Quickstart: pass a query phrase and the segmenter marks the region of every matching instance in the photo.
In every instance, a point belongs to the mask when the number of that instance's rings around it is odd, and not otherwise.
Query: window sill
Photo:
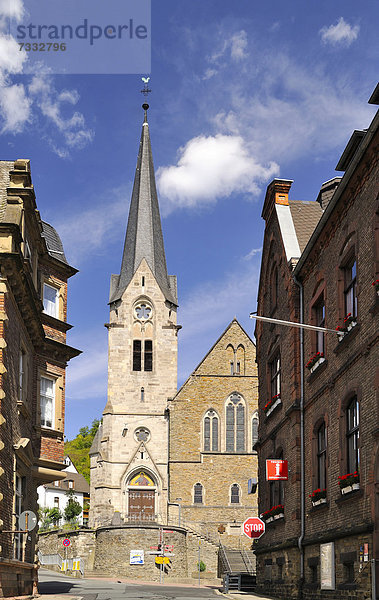
[[[310,383],[321,373],[324,372],[327,367],[328,363],[328,360],[324,358],[324,359],[315,364],[307,379],[307,382]]]
[[[361,327],[359,323],[358,322],[355,326],[350,329],[350,331],[346,332],[343,337],[338,343],[334,350],[334,354],[339,354],[351,340],[355,338],[359,331],[360,331]]]
[[[41,425],[41,433],[49,436],[58,438],[61,437],[63,438],[63,432],[57,429],[52,428],[44,426]]]
[[[357,499],[363,497],[364,494],[362,489],[357,489],[343,495],[335,501],[336,504],[340,504],[345,502],[351,499]]]
[[[271,526],[274,524],[281,522],[284,522],[284,515],[276,515],[277,518],[270,518],[265,521],[265,524]]]
[[[55,317],[43,311],[42,316],[43,314],[43,321],[47,324],[61,331],[66,332],[70,330],[73,326],[62,319],[58,317]]]
[[[29,410],[25,401],[18,400],[17,403],[17,408],[19,412],[20,413],[26,418],[31,418],[31,413]]]

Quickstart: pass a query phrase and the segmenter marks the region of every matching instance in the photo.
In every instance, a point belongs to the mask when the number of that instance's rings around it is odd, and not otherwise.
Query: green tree
[[[51,525],[56,526],[58,525],[63,516],[61,511],[55,507],[50,509],[48,508],[44,508],[39,510],[41,524],[40,526],[41,530],[48,530]]]
[[[74,522],[79,515],[80,515],[82,511],[82,507],[76,498],[73,490],[69,489],[65,494],[68,498],[68,502],[64,510],[64,516],[66,521],[70,522]]]
[[[78,435],[73,440],[65,442],[65,453],[70,456],[71,459],[79,473],[83,475],[88,483],[90,480],[90,469],[89,450],[100,424],[100,420],[96,419],[92,422],[91,428],[87,426],[80,428]]]

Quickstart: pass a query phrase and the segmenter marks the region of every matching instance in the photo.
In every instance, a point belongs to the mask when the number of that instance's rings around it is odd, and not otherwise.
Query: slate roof
[[[49,224],[43,221],[41,221],[43,229],[42,235],[45,239],[49,255],[58,260],[66,264],[68,264],[67,260],[64,253],[63,245],[59,236],[56,230]]]
[[[96,433],[93,440],[91,447],[89,451],[89,455],[91,456],[91,455],[99,453],[100,449],[100,442],[102,435],[102,425],[101,422]]]
[[[53,482],[45,485],[45,488],[54,489],[61,489],[66,490],[70,489],[69,486],[69,482],[71,479],[74,483],[74,487],[72,488],[74,492],[80,492],[84,493],[89,494],[90,488],[88,483],[82,474],[78,473],[71,472],[67,472],[67,478],[61,481],[59,486],[55,486]]]
[[[301,253],[302,253],[306,246],[323,213],[319,203],[314,201],[299,201],[289,200],[289,205],[292,218]]]
[[[130,207],[120,275],[112,275],[111,279],[110,302],[119,300],[133,277],[143,258],[145,258],[161,289],[166,299],[177,306],[176,282],[168,277],[156,186],[150,138],[149,129],[145,111],[145,120],[143,124],[134,183]]]

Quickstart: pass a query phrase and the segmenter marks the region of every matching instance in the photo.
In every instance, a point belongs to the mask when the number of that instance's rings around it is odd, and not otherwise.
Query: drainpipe
[[[305,534],[305,447],[304,424],[304,365],[305,361],[304,354],[304,329],[300,328],[299,332],[300,338],[300,441],[301,445],[300,450],[300,459],[301,463],[300,468],[300,483],[301,505],[301,531],[300,536],[298,539],[298,545],[300,553],[300,592],[299,597],[303,598],[302,590],[304,579],[304,551],[303,542]],[[293,278],[295,283],[299,288],[300,300],[300,323],[304,323],[304,296],[303,285],[294,274]]]

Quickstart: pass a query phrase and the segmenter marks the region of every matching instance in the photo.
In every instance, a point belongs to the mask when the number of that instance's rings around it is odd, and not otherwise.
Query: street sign
[[[158,564],[169,564],[170,560],[169,557],[157,556],[155,559],[155,563]]]
[[[63,541],[63,546],[65,547],[69,547],[70,545],[70,540],[67,538],[66,537]]]
[[[243,524],[243,533],[251,539],[257,539],[261,537],[265,532],[265,523],[258,517],[249,517]]]
[[[27,531],[31,531],[36,527],[37,523],[37,518],[35,513],[29,510],[26,510],[21,513],[19,517],[19,526],[20,530]]]
[[[281,459],[266,459],[266,481],[288,480],[288,461]]]

